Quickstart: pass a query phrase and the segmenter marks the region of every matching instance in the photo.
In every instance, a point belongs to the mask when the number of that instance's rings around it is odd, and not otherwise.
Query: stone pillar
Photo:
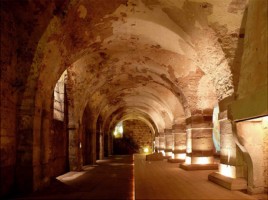
[[[173,154],[172,152],[173,148],[173,142],[174,144],[173,140],[172,129],[166,129],[164,130],[165,136],[165,156],[169,157],[171,158]]]
[[[34,116],[33,115],[33,111],[29,108],[21,108],[19,111],[19,117],[18,136],[17,143],[18,141],[17,148],[17,156],[16,163],[17,161],[16,169],[16,173],[17,175],[15,184],[16,192],[19,193],[28,193],[33,191],[34,183],[33,181],[34,179],[33,154],[33,136],[34,138],[33,131],[33,120]],[[41,124],[41,120],[40,118],[40,122]]]
[[[208,179],[213,182],[231,190],[240,190],[247,189],[247,181],[243,178],[246,174],[244,166],[243,155],[240,149],[236,144],[232,126],[231,120],[229,120],[227,114],[228,114],[227,109],[230,104],[233,100],[233,97],[229,97],[219,102],[219,106],[220,114],[219,112],[220,132],[220,145],[221,147],[220,152],[220,156],[219,171],[209,174]]]
[[[159,149],[159,137],[155,137],[155,152],[158,153]]]
[[[108,153],[109,157],[111,155],[113,155],[113,138],[112,133],[113,132],[109,131],[108,136]]]
[[[202,114],[192,116],[186,119],[187,129],[187,139],[186,162],[180,166],[187,170],[210,169],[217,169],[218,165],[214,163],[214,147],[212,137],[212,110],[210,111],[202,111]]]
[[[164,157],[165,155],[165,137],[164,133],[159,133],[159,153],[160,151],[163,155]]]
[[[244,176],[243,167],[242,163],[240,162],[239,155],[242,156],[239,152],[239,148],[237,146],[235,142],[235,138],[233,137],[232,126],[231,122],[227,117],[227,111],[224,111],[219,114],[220,125],[221,139],[221,149],[220,156],[219,173],[225,176],[233,178],[239,177],[243,177]]]
[[[80,156],[79,143],[80,145],[78,138],[78,131],[74,124],[72,127],[71,124],[68,128],[69,138],[69,165],[70,171],[73,171],[80,170]]]
[[[175,162],[180,163],[185,161],[186,155],[186,133],[185,124],[176,124],[172,126],[173,144],[173,155],[172,159],[169,159],[169,162]]]

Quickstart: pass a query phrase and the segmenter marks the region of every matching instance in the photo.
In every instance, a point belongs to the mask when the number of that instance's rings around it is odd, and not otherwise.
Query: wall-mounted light
[[[149,152],[149,148],[148,147],[144,147],[143,150],[144,153],[148,153]]]

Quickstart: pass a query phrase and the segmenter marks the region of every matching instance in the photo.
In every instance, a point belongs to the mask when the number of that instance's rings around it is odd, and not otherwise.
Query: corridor
[[[0,39],[1,43],[0,58],[0,199],[12,198],[21,199],[184,199],[252,199],[268,193],[268,89],[267,30],[268,0],[43,0],[0,0]],[[162,161],[146,162],[143,155],[154,153],[151,157]],[[196,171],[184,171],[176,163],[182,163],[183,169]],[[235,191],[243,191],[251,196]]]
[[[98,161],[96,165],[90,166],[84,166],[82,172],[70,172],[58,177],[49,187],[42,191],[36,192],[31,195],[27,196],[12,198],[19,200],[60,199],[111,199],[134,199],[138,200],[153,199],[161,199],[165,200],[172,199],[188,199],[195,200],[199,199],[244,200],[250,199],[254,200],[267,199],[267,196],[250,196],[238,191],[230,191],[208,181],[206,176],[213,170],[190,171],[185,171],[179,168],[178,164],[170,163],[166,161],[157,161],[153,162],[145,160],[145,155],[135,154],[134,156],[128,155],[112,156],[106,159]],[[133,157],[135,164],[133,169]],[[133,170],[134,168],[134,180],[133,177]]]

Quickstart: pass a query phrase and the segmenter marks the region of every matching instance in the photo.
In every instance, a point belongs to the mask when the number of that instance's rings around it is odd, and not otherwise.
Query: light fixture
[[[143,149],[144,153],[148,153],[149,152],[149,148],[148,147],[144,147]]]

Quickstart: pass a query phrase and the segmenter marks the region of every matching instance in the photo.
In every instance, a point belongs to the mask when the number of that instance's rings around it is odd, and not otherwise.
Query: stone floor
[[[27,199],[31,200],[52,199],[68,199],[72,200],[87,199],[119,199],[133,199],[133,186],[134,181],[133,176],[133,156],[113,156],[103,160],[98,161],[96,165],[92,166],[84,166],[83,171],[79,172],[70,172],[58,177],[56,181],[52,183],[49,187],[42,191],[33,193],[33,194],[26,197],[17,197],[11,199]]]
[[[85,166],[83,171],[79,172],[70,172],[61,176],[49,187],[42,191],[36,192],[26,197],[15,197],[11,199],[28,199],[32,200],[47,199],[114,199],[134,199],[139,200],[154,199],[177,200],[181,199],[188,200],[203,200],[207,199],[236,200],[259,199],[264,200],[268,199],[266,195],[250,196],[241,192],[228,190],[217,185],[207,180],[207,176],[214,170],[192,171],[185,171],[179,168],[178,164],[165,161],[145,161],[145,155],[134,155],[135,160],[134,170],[133,167],[133,156],[113,156],[104,160],[98,161],[96,165],[92,166]],[[135,185],[134,183],[133,174],[135,174]]]
[[[251,196],[238,191],[231,191],[208,181],[208,174],[216,170],[187,171],[180,169],[176,163],[170,163],[166,161],[145,161],[145,155],[135,155],[134,159],[135,161],[134,169],[135,173],[135,196],[136,200],[154,199],[177,200],[183,199],[186,200],[206,200],[211,199],[232,200],[263,199],[261,200],[267,199],[267,195],[263,195]]]

